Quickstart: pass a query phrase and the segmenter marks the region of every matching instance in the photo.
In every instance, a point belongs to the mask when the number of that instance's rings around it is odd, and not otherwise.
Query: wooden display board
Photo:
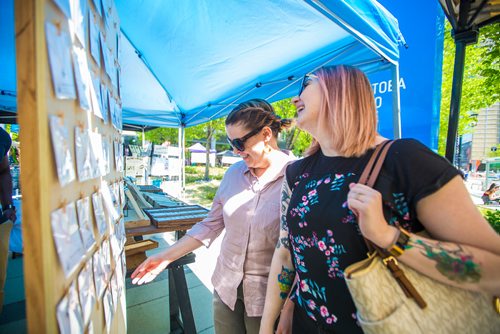
[[[73,325],[80,304],[82,333],[126,333],[126,315],[124,277],[124,244],[125,240],[123,217],[123,155],[121,143],[121,110],[118,54],[120,45],[119,20],[113,0],[82,0],[76,1],[24,0],[15,2],[15,14],[18,118],[20,126],[21,158],[21,180],[23,196],[24,275],[26,298],[27,326],[30,333],[80,332],[75,327],[60,329],[61,319],[67,316]],[[79,50],[87,62],[92,81],[87,86],[101,89],[103,100],[90,100],[89,111],[83,107],[77,84],[86,82],[77,75],[76,59],[72,51]],[[72,266],[63,265],[65,232],[82,241],[83,255],[66,259]],[[67,173],[63,179],[58,171],[60,165],[56,163],[56,152],[67,148],[73,161],[59,172]],[[54,84],[54,68],[64,80],[73,77],[75,96],[63,96],[72,87]],[[57,127],[67,130],[67,142],[54,140],[53,124],[49,124],[50,119],[58,120]],[[80,140],[80,148],[76,148],[79,132],[92,137],[90,149],[95,156],[91,158],[81,152],[90,152],[85,141]],[[101,296],[96,290],[95,303],[89,304],[87,290],[105,289]],[[91,31],[99,35],[99,51],[91,48]],[[63,36],[70,37],[67,47],[55,43]],[[91,162],[90,166],[78,163],[77,155]],[[73,73],[60,69],[69,61]],[[95,152],[96,143],[101,143],[102,157]],[[101,116],[98,115],[96,102],[101,102]],[[103,264],[104,271],[96,271],[96,264]],[[63,231],[70,226],[77,226],[78,230]],[[73,206],[87,201],[91,206]],[[68,296],[77,289],[77,300],[74,295]],[[72,170],[75,179],[69,181]],[[69,212],[77,212],[78,216],[71,216]],[[54,233],[60,228],[63,234]],[[89,238],[85,242],[84,231]],[[101,206],[105,211],[96,210]],[[70,246],[67,252],[74,251]]]

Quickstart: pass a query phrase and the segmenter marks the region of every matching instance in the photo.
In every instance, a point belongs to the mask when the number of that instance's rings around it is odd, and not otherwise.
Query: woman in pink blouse
[[[133,283],[139,285],[151,281],[172,262],[203,245],[209,247],[225,228],[226,232],[212,279],[214,289],[214,325],[217,333],[258,333],[264,306],[267,283],[273,253],[278,240],[279,232],[280,193],[285,167],[293,158],[292,154],[279,150],[277,143],[277,135],[282,129],[290,126],[291,121],[277,116],[268,102],[258,99],[253,99],[238,105],[226,118],[226,126],[227,138],[233,149],[243,160],[231,166],[226,172],[218,190],[207,218],[197,224],[182,238],[168,249],[145,260],[132,274]]]

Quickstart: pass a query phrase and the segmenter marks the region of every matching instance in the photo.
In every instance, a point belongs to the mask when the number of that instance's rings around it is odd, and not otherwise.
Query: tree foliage
[[[156,145],[160,145],[167,141],[172,145],[178,145],[178,128],[157,128],[146,132],[145,135],[146,140]]]
[[[204,179],[207,181],[210,180],[210,171],[209,166],[210,162],[209,157],[211,147],[211,143],[212,139],[216,139],[221,136],[225,136],[225,118],[220,118],[218,119],[209,121],[209,122],[190,127],[186,129],[186,141],[191,140],[205,140],[206,157],[205,170],[205,175]]]
[[[297,156],[301,156],[305,150],[311,144],[312,138],[309,134],[301,130],[295,125],[289,129],[282,132],[280,143],[285,149],[290,150]],[[296,111],[295,107],[292,103],[290,98],[286,99],[272,103],[273,107],[278,115],[283,118],[296,118]]]
[[[459,135],[471,132],[473,124],[477,122],[476,115],[478,110],[488,107],[499,101],[500,87],[500,24],[496,24],[484,27],[480,31],[479,40],[477,44],[467,46],[466,53],[462,91],[458,132]],[[451,32],[451,26],[447,22],[445,30],[443,61],[442,91],[438,148],[439,153],[444,155],[446,144],[450,106],[453,72],[455,53],[455,44]]]

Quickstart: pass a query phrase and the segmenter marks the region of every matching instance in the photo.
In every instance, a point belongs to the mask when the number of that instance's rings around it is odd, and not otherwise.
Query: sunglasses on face
[[[307,74],[306,73],[302,79],[300,86],[299,91],[297,96],[301,97],[300,96],[304,90],[306,86],[310,83],[313,78],[317,79],[318,77],[317,75],[310,73]]]
[[[263,128],[263,126],[250,131],[248,134],[240,138],[236,138],[231,140],[229,137],[226,137],[228,142],[231,146],[239,151],[244,151],[245,147],[244,145],[247,140],[253,136],[259,133]]]

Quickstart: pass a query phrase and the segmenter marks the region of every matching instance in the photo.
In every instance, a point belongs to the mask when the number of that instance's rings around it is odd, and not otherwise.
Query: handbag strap
[[[393,140],[387,140],[377,146],[375,150],[372,154],[368,163],[362,173],[358,183],[366,185],[373,188],[382,166],[388,151],[390,147],[394,142]]]
[[[406,276],[399,266],[397,260],[387,251],[377,246],[369,240],[363,237],[370,253],[375,251],[380,257],[385,265],[389,270],[407,297],[413,298],[419,307],[423,309],[427,306],[426,302]],[[368,163],[365,167],[358,182],[373,188],[381,169],[389,149],[394,142],[393,140],[387,140],[377,146],[375,150],[372,154]]]
[[[363,171],[358,182],[369,187],[373,188],[386,156],[389,148],[392,145],[393,141],[387,140],[376,146],[376,147]],[[364,241],[370,254],[376,251],[373,243],[363,237]]]

